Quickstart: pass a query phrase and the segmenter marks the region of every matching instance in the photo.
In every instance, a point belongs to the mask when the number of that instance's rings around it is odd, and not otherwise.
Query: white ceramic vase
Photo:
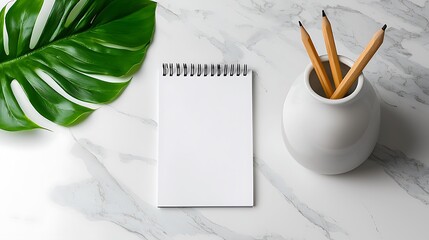
[[[361,73],[346,97],[336,100],[331,100],[324,97],[323,90],[311,64],[309,64],[302,75],[297,78],[290,89],[285,101],[283,111],[283,135],[285,143],[290,153],[300,164],[309,169],[322,174],[339,174],[352,170],[364,162],[372,152],[378,139],[380,124],[380,106],[378,98],[372,86]],[[343,77],[354,63],[349,58],[339,55]],[[330,78],[332,79],[327,55],[320,57]]]

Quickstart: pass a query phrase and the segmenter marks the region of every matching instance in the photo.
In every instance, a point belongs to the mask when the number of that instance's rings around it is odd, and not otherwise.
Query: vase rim
[[[312,64],[310,63],[306,68],[304,74],[305,84],[307,88],[307,89],[313,97],[317,100],[322,102],[326,104],[333,105],[343,104],[348,102],[355,98],[359,93],[362,89],[364,81],[363,73],[361,73],[358,77],[357,81],[357,85],[353,92],[349,95],[340,99],[331,99],[323,97],[316,93],[313,89],[310,84],[310,74],[314,68]],[[347,57],[342,55],[338,55],[339,61],[344,64],[351,68],[354,63],[354,61]],[[321,55],[320,58],[322,62],[330,61],[329,60],[328,55]]]

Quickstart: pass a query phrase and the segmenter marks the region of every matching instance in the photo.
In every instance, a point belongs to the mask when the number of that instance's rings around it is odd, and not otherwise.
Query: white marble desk
[[[277,239],[429,239],[429,2],[424,0],[377,1],[218,0],[160,0],[157,11],[157,26],[155,39],[142,69],[122,96],[114,103],[101,108],[81,125],[68,129],[56,126],[35,115],[35,121],[53,130],[21,133],[0,132],[0,239],[71,240],[194,239]],[[254,80],[255,208],[156,209],[156,92],[157,72],[161,62],[246,63],[257,73]],[[325,53],[322,37],[320,16],[322,8],[326,11],[332,23],[339,53],[355,59],[376,30],[386,23],[388,27],[384,44],[364,72],[379,94],[382,104],[382,127],[379,143],[370,159],[357,169],[347,174],[336,176],[322,176],[306,170],[294,161],[283,144],[281,132],[282,103],[292,82],[300,73],[309,61],[302,46],[297,25],[298,19],[304,22],[320,53]]]

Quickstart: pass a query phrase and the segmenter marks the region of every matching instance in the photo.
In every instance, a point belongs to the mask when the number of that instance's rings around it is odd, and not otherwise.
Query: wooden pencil
[[[339,61],[335,43],[333,34],[330,22],[325,13],[323,9],[322,11],[322,30],[325,43],[328,56],[332,75],[335,86],[336,87],[338,87],[342,79],[342,74]]]
[[[333,93],[333,89],[330,82],[319,56],[309,35],[305,29],[300,21],[299,22],[299,23],[301,31],[301,35],[302,41],[306,49],[308,55],[311,61],[315,71],[318,77],[325,94],[327,98],[331,97]]]
[[[353,65],[331,97],[331,99],[339,99],[344,97],[357,78],[362,72],[365,67],[379,48],[383,42],[385,30],[387,27],[386,23],[380,30],[375,33],[373,37],[370,41],[365,49],[361,54],[357,60]]]

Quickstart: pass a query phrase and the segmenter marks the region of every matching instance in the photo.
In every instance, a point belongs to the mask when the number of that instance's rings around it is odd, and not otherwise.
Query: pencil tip
[[[383,32],[387,27],[387,25],[385,23],[384,26],[382,28]]]
[[[300,20],[299,22],[299,26],[301,26],[302,28],[302,24]]]
[[[326,17],[325,11],[323,9],[322,11],[322,16],[325,17]]]

